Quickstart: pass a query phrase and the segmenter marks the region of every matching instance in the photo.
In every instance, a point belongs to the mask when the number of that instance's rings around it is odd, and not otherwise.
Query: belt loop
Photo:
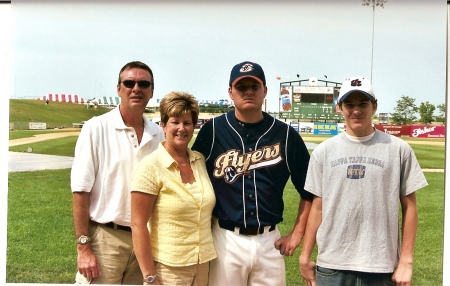
[[[264,229],[263,235],[265,235],[269,233],[270,231],[271,225],[267,226],[265,226]]]
[[[116,230],[117,230],[117,224],[115,222],[113,225],[113,229]]]
[[[236,235],[240,235],[240,227],[235,227],[234,230],[234,232]]]

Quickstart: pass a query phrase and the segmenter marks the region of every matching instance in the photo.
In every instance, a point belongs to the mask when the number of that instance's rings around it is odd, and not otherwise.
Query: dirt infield
[[[409,144],[422,145],[426,145],[441,146],[445,146],[445,142],[433,141],[414,141],[406,139],[404,140]]]
[[[48,140],[53,139],[61,138],[71,136],[78,136],[80,132],[80,129],[73,129],[76,131],[72,131],[66,132],[67,128],[64,132],[55,132],[43,134],[38,134],[31,137],[9,140],[9,147],[14,146],[32,143]]]

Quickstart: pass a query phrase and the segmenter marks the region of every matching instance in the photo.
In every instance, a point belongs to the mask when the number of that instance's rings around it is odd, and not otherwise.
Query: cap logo
[[[361,81],[358,79],[353,80],[351,82],[351,86],[361,86]]]
[[[240,72],[249,72],[253,70],[253,65],[248,63],[244,65],[243,65],[240,70]]]

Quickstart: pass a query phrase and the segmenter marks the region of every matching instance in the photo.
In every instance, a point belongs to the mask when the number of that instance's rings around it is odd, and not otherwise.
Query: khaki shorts
[[[157,262],[155,262],[155,267],[156,275],[159,281],[163,285],[183,285],[200,286],[204,286],[208,285],[209,262],[189,266],[177,267],[168,266]]]
[[[133,250],[132,237],[131,231],[116,229],[92,222],[90,225],[90,235],[92,238],[91,246],[100,266],[102,275],[89,281],[82,275],[78,272],[75,278],[75,284],[116,284],[139,285],[143,285],[143,276],[140,270],[139,265]]]

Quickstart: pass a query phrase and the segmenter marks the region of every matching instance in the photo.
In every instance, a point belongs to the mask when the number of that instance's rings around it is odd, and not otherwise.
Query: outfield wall
[[[387,133],[397,137],[401,137],[424,138],[445,138],[446,130],[446,126],[437,126],[415,125],[410,125],[406,126],[400,125],[388,125],[374,124],[374,127],[379,130]]]

